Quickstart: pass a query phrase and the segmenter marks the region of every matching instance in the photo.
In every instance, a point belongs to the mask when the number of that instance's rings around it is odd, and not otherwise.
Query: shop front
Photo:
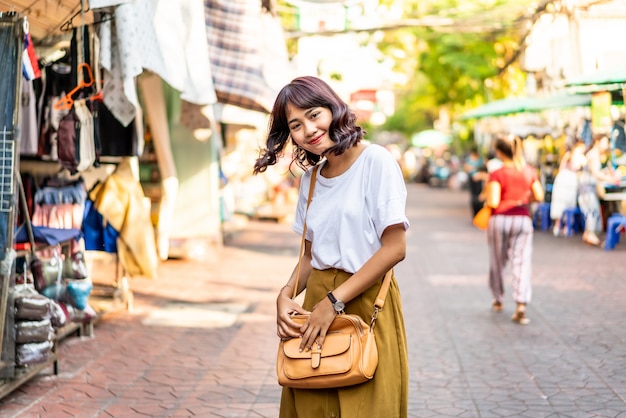
[[[117,0],[42,0],[0,2],[0,48],[0,109],[0,219],[0,399],[50,366],[56,374],[59,363],[55,350],[60,341],[72,335],[91,335],[94,324],[111,310],[132,309],[132,278],[138,277],[158,279],[159,264],[172,257],[201,257],[223,242],[223,174],[221,167],[225,152],[225,131],[232,131],[231,126],[250,126],[248,121],[231,120],[226,123],[216,111],[217,106],[237,106],[255,113],[254,136],[249,142],[258,145],[258,136],[276,91],[278,71],[271,71],[271,65],[288,66],[276,57],[277,46],[262,48],[268,37],[252,31],[245,20],[234,22],[243,13],[261,19],[266,33],[276,34],[276,20],[257,2],[245,0],[231,5],[233,23],[228,29],[216,24],[221,1],[184,0],[179,2],[144,0],[133,2]],[[224,33],[239,41],[232,48],[247,46],[245,55],[235,55],[219,42]],[[230,64],[216,58],[231,54]],[[262,51],[275,53],[265,62]],[[273,74],[271,83],[263,74]]]

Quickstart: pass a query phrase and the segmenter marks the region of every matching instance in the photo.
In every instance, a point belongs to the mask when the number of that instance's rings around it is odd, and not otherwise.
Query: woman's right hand
[[[277,334],[279,338],[284,339],[301,337],[301,333],[299,329],[301,325],[292,320],[292,315],[297,314],[307,314],[311,313],[307,311],[295,302],[281,290],[277,298]]]

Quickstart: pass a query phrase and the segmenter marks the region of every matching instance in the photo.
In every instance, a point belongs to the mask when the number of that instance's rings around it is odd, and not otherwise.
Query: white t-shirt
[[[312,242],[312,266],[320,270],[335,268],[355,274],[381,246],[380,239],[384,230],[390,225],[403,224],[406,230],[410,225],[405,213],[407,191],[399,165],[387,149],[375,144],[369,144],[348,170],[339,176],[332,178],[324,178],[319,172],[327,161],[322,161],[318,173],[314,193],[307,216],[307,239]],[[312,170],[311,167],[303,174],[293,228],[298,234],[302,233]]]

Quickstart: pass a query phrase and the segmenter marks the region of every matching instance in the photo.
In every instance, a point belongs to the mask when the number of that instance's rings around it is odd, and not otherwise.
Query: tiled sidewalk
[[[583,245],[580,236],[560,239],[539,231],[535,236],[533,302],[528,308],[531,324],[525,328],[510,321],[514,303],[507,298],[503,314],[492,314],[489,309],[491,298],[486,284],[487,254],[484,233],[472,227],[469,220],[469,195],[410,184],[408,256],[396,269],[403,297],[411,366],[410,417],[626,417],[626,349],[624,327],[626,284],[626,243],[609,252]],[[134,311],[108,315],[95,326],[95,338],[68,338],[60,347],[60,375],[48,373],[31,381],[0,402],[0,417],[276,417],[280,393],[275,377],[275,297],[296,262],[299,240],[288,225],[253,221],[222,250],[203,262],[171,260],[162,264],[159,280],[133,280]],[[510,299],[510,283],[506,284],[507,294]]]

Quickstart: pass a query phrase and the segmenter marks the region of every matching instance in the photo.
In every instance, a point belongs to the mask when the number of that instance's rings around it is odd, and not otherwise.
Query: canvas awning
[[[570,93],[590,93],[602,91],[614,91],[623,89],[626,85],[626,67],[619,67],[599,71],[581,76],[570,80],[565,84]]]
[[[426,148],[437,147],[447,145],[451,143],[452,138],[450,135],[434,129],[430,129],[419,132],[412,136],[411,141],[412,146],[419,148]]]
[[[461,119],[475,119],[492,116],[499,116],[523,112],[527,109],[530,102],[530,98],[518,97],[513,97],[489,102],[461,115]]]
[[[570,94],[567,92],[560,92],[548,97],[514,97],[493,101],[462,114],[460,118],[464,120],[495,116],[501,116],[525,112],[538,112],[549,109],[560,109],[583,106],[590,106],[591,102],[591,94]]]

